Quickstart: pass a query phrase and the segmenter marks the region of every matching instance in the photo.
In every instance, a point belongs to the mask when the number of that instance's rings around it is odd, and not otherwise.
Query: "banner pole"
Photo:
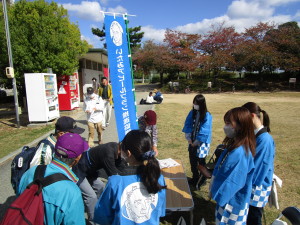
[[[134,95],[135,109],[137,114],[137,106],[135,90],[134,79],[133,72],[132,59],[132,55],[130,43],[130,38],[128,30],[128,23],[129,23],[128,19],[127,14],[124,14],[124,18],[126,27],[127,39],[128,45],[129,57],[131,73],[132,84]],[[136,114],[136,121],[138,121],[138,118]]]

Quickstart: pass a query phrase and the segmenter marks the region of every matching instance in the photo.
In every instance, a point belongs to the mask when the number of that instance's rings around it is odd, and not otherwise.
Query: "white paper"
[[[179,166],[180,164],[171,158],[166,159],[159,160],[158,159],[159,163],[161,169],[165,168],[176,167],[174,166]]]

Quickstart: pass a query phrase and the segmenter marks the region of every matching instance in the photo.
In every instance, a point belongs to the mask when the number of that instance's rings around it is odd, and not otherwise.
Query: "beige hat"
[[[156,93],[156,92],[159,90],[155,89],[152,91]]]

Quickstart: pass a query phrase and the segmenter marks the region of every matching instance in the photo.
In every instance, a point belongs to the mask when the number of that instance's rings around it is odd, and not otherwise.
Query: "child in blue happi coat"
[[[226,136],[223,142],[225,149],[219,158],[217,163],[214,168],[211,186],[210,190],[212,199],[217,202],[215,214],[217,224],[225,225],[246,224],[247,217],[252,186],[252,180],[254,172],[254,162],[253,157],[255,153],[255,143],[254,128],[250,112],[246,108],[238,107],[230,110],[225,114],[224,119],[225,124],[224,131]]]
[[[256,138],[256,154],[254,160],[255,168],[253,178],[252,191],[250,201],[249,213],[248,215],[247,224],[254,224],[261,225],[262,223],[261,219],[263,212],[263,208],[268,201],[269,196],[271,191],[274,168],[275,146],[274,140],[270,134],[270,120],[268,114],[263,110],[254,102],[249,102],[241,106],[246,108],[250,111],[252,118],[254,126],[254,131]],[[261,119],[261,113],[263,117]]]
[[[204,166],[206,157],[209,153],[210,146],[212,133],[212,115],[208,112],[205,97],[201,94],[199,94],[194,97],[193,102],[193,109],[191,110],[186,118],[182,132],[184,132],[186,138],[188,142],[188,146],[189,156],[191,166],[192,178],[188,181],[192,185],[196,185],[199,178],[198,164]]]

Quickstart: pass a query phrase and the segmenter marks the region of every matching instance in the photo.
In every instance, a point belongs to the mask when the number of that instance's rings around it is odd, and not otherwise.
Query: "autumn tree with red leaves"
[[[265,41],[265,37],[267,33],[274,29],[274,25],[268,23],[264,23],[260,22],[255,26],[249,28],[245,30],[245,31],[242,35],[243,40],[236,46],[234,55],[237,62],[240,68],[243,67],[249,71],[257,71],[260,73],[265,70],[273,71],[278,65],[278,55],[276,49]]]
[[[186,72],[187,78],[191,78],[191,72],[195,71],[195,69],[199,67],[199,56],[198,58],[199,52],[200,40],[201,36],[197,34],[189,34],[177,31],[172,31],[174,30],[167,29],[165,33],[165,37],[164,41],[172,58],[174,63],[170,69],[173,71],[173,75],[175,74],[179,75],[179,72]]]
[[[216,75],[221,69],[221,67],[231,68],[235,69],[236,65],[235,59],[233,55],[236,46],[241,40],[241,36],[236,32],[234,27],[231,26],[226,28],[224,22],[215,26],[212,26],[212,30],[207,33],[204,37],[201,42],[200,48],[202,53],[201,60],[202,66],[208,71],[212,70]]]

